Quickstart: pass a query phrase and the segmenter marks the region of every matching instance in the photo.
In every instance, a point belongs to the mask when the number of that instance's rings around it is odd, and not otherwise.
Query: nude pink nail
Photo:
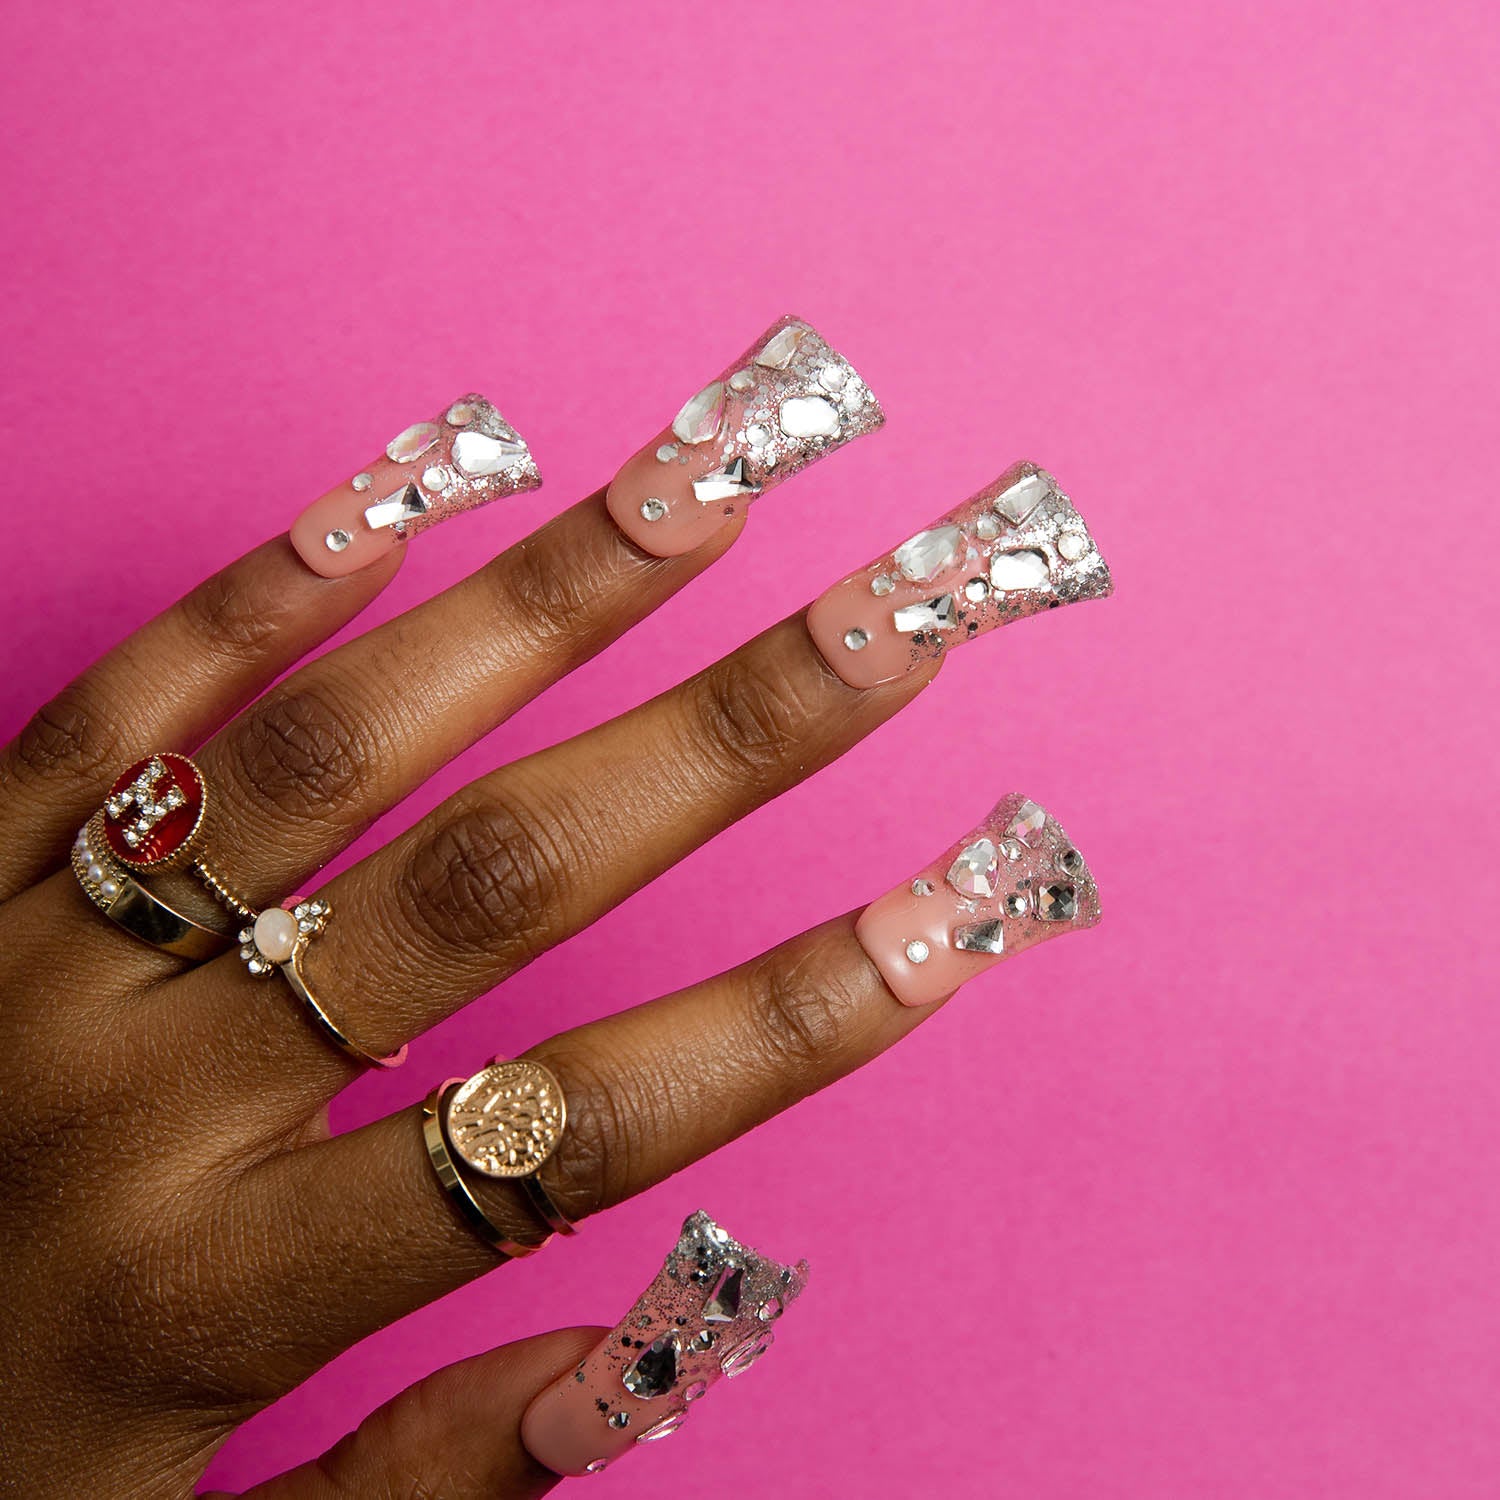
[[[540,486],[541,479],[526,443],[485,397],[472,393],[455,400],[439,417],[407,427],[388,444],[382,454],[353,478],[314,501],[292,525],[289,539],[305,563],[321,576],[344,577],[374,562],[399,542],[459,513]]]
[[[699,1400],[722,1378],[738,1378],[763,1356],[774,1340],[773,1324],[805,1287],[807,1262],[787,1268],[738,1243],[701,1211],[688,1218],[661,1271],[619,1325],[575,1369],[541,1391],[529,1405],[521,1425],[522,1444],[537,1461],[558,1474],[574,1476],[600,1472],[638,1444],[653,1443],[678,1430]]]
[[[805,322],[786,316],[771,327],[747,352],[685,403],[670,427],[624,464],[607,490],[607,508],[623,532],[640,547],[658,557],[678,556],[702,545],[756,497],[846,443],[879,427],[885,418],[873,394],[854,368]]]
[[[980,826],[912,879],[868,906],[856,922],[856,937],[901,1003],[918,1007],[947,997],[972,978],[1010,956],[1060,934],[1097,925],[1100,913],[1097,889],[1086,863],[1059,824],[1034,802],[1017,793],[1004,797]]]
[[[896,679],[956,645],[1016,620],[1062,605],[1109,595],[1113,588],[1109,570],[1079,513],[1049,474],[1029,463],[1018,464],[961,506],[826,592],[808,609],[807,624],[816,646],[837,674],[851,686],[865,688]]]

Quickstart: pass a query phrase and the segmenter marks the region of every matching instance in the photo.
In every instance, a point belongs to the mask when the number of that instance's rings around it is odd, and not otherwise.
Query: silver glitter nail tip
[[[607,1393],[597,1406],[599,1421],[607,1424],[637,1412],[637,1424],[659,1424],[700,1397],[722,1377],[747,1366],[743,1346],[761,1347],[770,1339],[765,1325],[801,1294],[807,1278],[807,1262],[788,1267],[767,1258],[731,1237],[704,1212],[691,1215],[656,1278],[583,1368],[589,1384]]]

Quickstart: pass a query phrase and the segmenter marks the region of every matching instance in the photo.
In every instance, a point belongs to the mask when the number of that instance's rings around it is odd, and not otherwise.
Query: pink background
[[[1001,968],[890,1056],[538,1259],[475,1284],[357,1348],[234,1439],[212,1476],[239,1486],[312,1454],[403,1383],[456,1356],[555,1324],[613,1320],[644,1283],[684,1213],[701,1204],[771,1252],[811,1257],[815,1281],[764,1370],[711,1400],[677,1439],[590,1484],[601,1497],[712,1474],[734,1495],[1489,1498],[1500,1474],[1497,1117],[1494,480],[1499,12],[1493,4],[938,4],[188,5],[11,6],[6,93],[8,322],[4,733],[70,674],[205,572],[277,528],[396,429],[474,384],[531,437],[547,487],[425,537],[375,618],[427,596],[593,486],[774,316],[795,309],[841,345],[884,398],[890,426],[766,501],[718,569],[391,815],[387,835],[471,774],[597,721],[727,650],[1025,455],[1053,466],[1084,510],[1117,574],[1116,599],[1021,625],[961,654],[902,719],[418,1045],[405,1072],[361,1081],[338,1106],[344,1123],[413,1101],[430,1079],[726,966],[910,873],[1014,787],[1052,805],[1089,856],[1104,893],[1104,926]]]

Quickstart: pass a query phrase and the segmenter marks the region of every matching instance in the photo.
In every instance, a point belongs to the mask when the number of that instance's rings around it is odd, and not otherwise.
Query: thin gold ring
[[[489,1218],[464,1181],[457,1162],[448,1144],[443,1125],[443,1112],[448,1096],[465,1080],[451,1077],[434,1089],[422,1106],[423,1134],[429,1159],[439,1183],[466,1223],[489,1245],[510,1258],[522,1258],[534,1254],[550,1242],[552,1235],[533,1245],[522,1244],[507,1238]]]

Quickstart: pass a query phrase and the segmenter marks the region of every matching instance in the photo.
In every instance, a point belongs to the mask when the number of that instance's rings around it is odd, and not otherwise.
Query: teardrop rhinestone
[[[474,430],[464,430],[455,437],[452,448],[453,460],[461,471],[472,477],[493,475],[524,460],[528,451],[524,443],[517,440],[502,439]]]
[[[702,1310],[705,1323],[731,1323],[738,1315],[742,1301],[744,1282],[744,1269],[738,1266],[729,1266],[724,1272],[714,1292]]]
[[[948,883],[961,894],[987,898],[995,894],[998,866],[998,852],[993,841],[982,837],[962,849],[950,867],[946,877]]]
[[[726,393],[723,381],[714,381],[687,401],[673,420],[672,431],[679,441],[692,445],[700,444],[713,438],[719,430],[723,419],[726,401]]]
[[[386,454],[391,461],[398,463],[408,463],[419,457],[435,444],[439,436],[439,426],[432,422],[421,422],[408,427],[387,445]]]
[[[1043,831],[1046,820],[1046,812],[1034,801],[1026,800],[1022,804],[1006,831],[1006,836],[1017,839],[1023,844],[1029,847],[1035,847],[1038,837]]]
[[[669,1333],[658,1338],[649,1345],[624,1372],[622,1379],[625,1389],[640,1399],[655,1399],[671,1389],[677,1380],[680,1341],[677,1333]]]
[[[783,328],[773,335],[755,356],[754,363],[764,368],[785,369],[792,361],[803,339],[810,331],[806,325],[794,323]]]

